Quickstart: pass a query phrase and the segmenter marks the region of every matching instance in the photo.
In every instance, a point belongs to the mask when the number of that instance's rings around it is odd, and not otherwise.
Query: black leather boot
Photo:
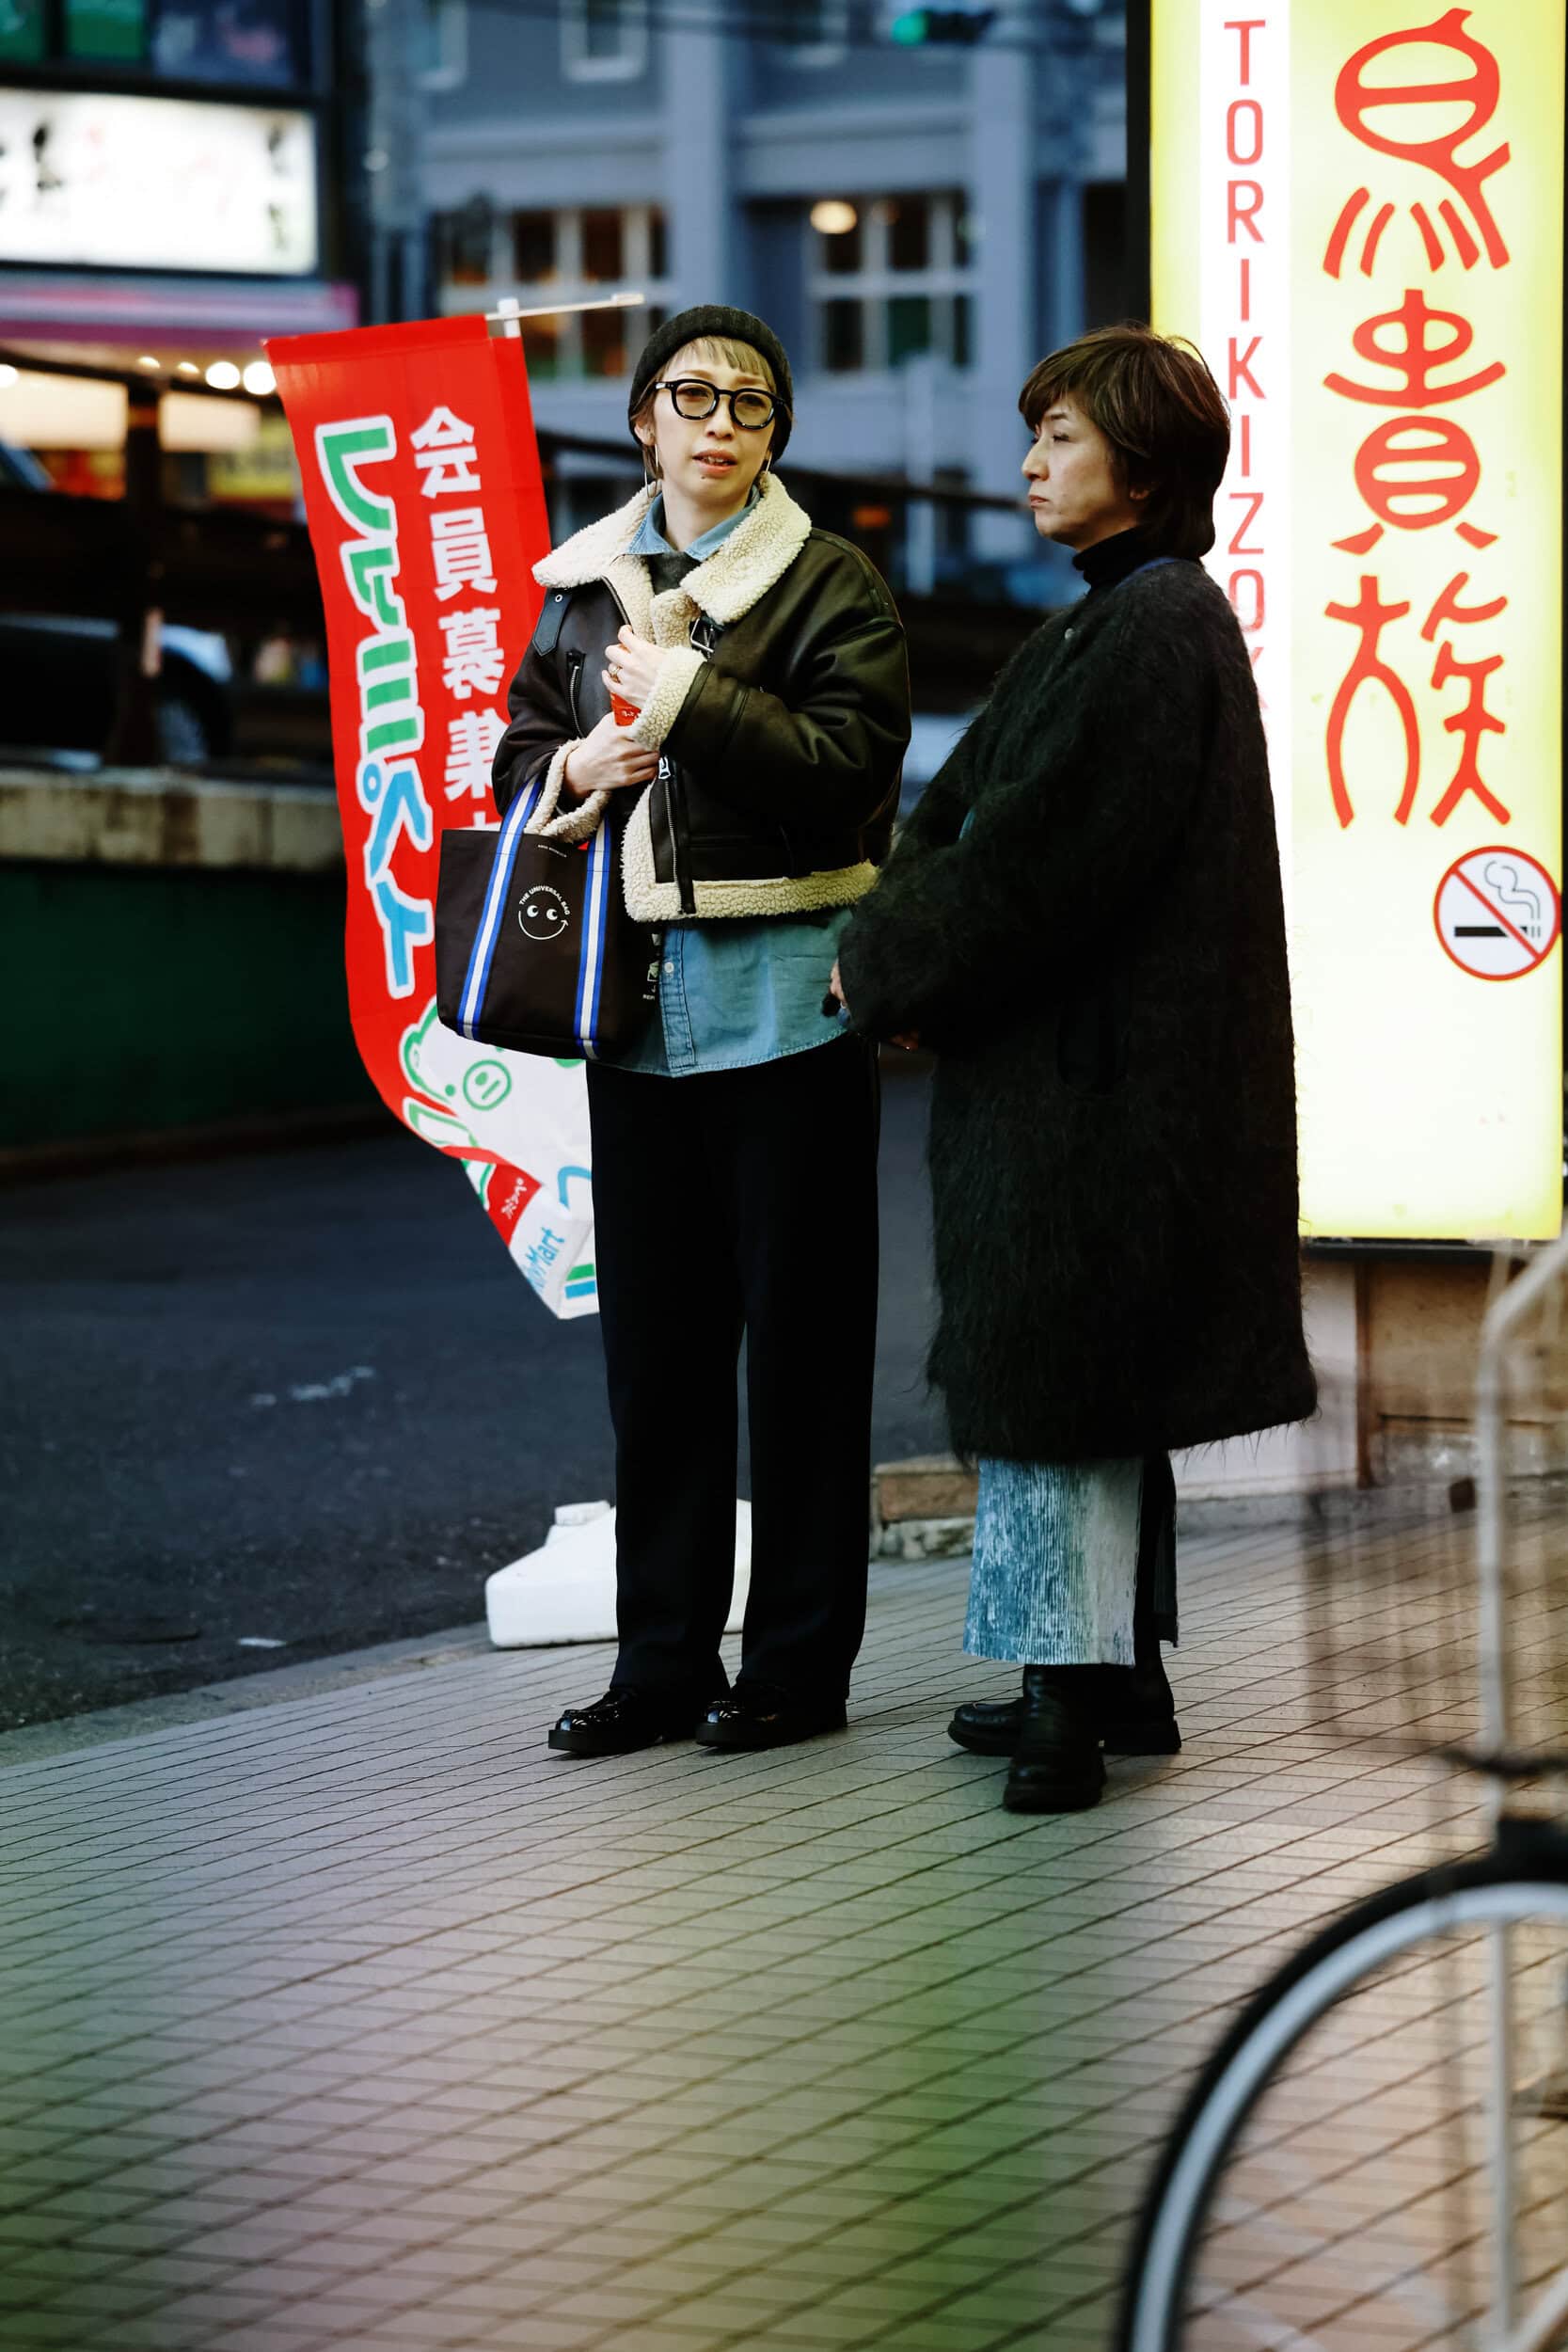
[[[1133,1666],[1101,1668],[1101,1733],[1108,1752],[1131,1756],[1165,1756],[1179,1753],[1181,1745],[1173,1695],[1165,1672],[1154,1608],[1155,1554],[1162,1542],[1169,1546],[1173,1538],[1174,1489],[1167,1462],[1152,1463],[1146,1474],[1146,1494],[1153,1496],[1157,1517],[1142,1531],[1133,1621]]]
[[[1025,1665],[1020,1735],[1002,1801],[1008,1811],[1061,1813],[1087,1809],[1098,1804],[1106,1779],[1097,1734],[1095,1668]]]
[[[1175,1755],[1180,1751],[1181,1740],[1171,1690],[1157,1642],[1152,1643],[1152,1656],[1142,1658],[1132,1667],[1102,1666],[1100,1711],[1102,1742],[1107,1753],[1137,1756]]]
[[[1022,1697],[1005,1702],[967,1702],[958,1705],[948,1725],[948,1737],[971,1753],[991,1756],[1011,1755],[1016,1748],[1023,1712]]]
[[[1156,1646],[1153,1661],[1130,1667],[1101,1666],[1087,1670],[1100,1678],[1096,1701],[1100,1740],[1107,1755],[1156,1756],[1179,1754],[1181,1744],[1173,1694]],[[1003,1702],[964,1702],[956,1708],[947,1729],[950,1739],[972,1753],[991,1756],[1011,1756],[1017,1748],[1023,1713],[1022,1698]]]

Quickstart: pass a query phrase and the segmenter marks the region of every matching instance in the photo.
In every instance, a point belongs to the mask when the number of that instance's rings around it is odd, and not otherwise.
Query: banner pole
[[[501,323],[504,335],[515,336],[520,331],[517,324],[521,320],[645,306],[647,301],[645,292],[623,292],[604,298],[524,309],[512,297],[499,297],[495,309],[483,314],[487,323]]]

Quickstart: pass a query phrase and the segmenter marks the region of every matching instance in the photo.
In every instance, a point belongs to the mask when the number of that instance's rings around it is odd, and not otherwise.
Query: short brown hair
[[[1216,381],[1196,347],[1185,339],[1164,337],[1137,321],[1093,330],[1038,363],[1022,388],[1018,406],[1033,435],[1051,407],[1066,397],[1084,412],[1111,443],[1116,469],[1127,487],[1148,492],[1140,526],[1164,552],[1199,559],[1215,544],[1212,503],[1227,463],[1230,438],[1228,411]]]

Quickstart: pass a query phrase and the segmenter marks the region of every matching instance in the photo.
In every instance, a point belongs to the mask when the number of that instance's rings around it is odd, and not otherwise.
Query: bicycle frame
[[[1483,1320],[1476,1386],[1479,1510],[1477,1542],[1480,1619],[1480,1673],[1483,1739],[1491,1756],[1507,1755],[1512,1720],[1513,1673],[1507,1634],[1506,1577],[1507,1504],[1505,1466],[1506,1353],[1511,1339],[1560,1280],[1568,1279],[1568,1232],[1536,1257],[1493,1303]],[[1489,2123],[1492,2191],[1493,2325],[1498,2335],[1498,2352],[1538,2352],[1568,2313],[1568,2277],[1517,2334],[1514,2329],[1518,2293],[1514,2233],[1516,2189],[1513,2099],[1513,2009],[1509,1927],[1501,1923],[1491,1930],[1490,2036],[1492,2064]],[[1504,1807],[1506,1783],[1494,1778],[1490,1804],[1494,1827]]]

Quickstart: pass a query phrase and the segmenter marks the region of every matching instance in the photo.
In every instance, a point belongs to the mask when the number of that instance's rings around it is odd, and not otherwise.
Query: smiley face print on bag
[[[563,895],[548,884],[535,884],[520,897],[517,908],[517,920],[526,936],[544,944],[553,943],[563,935],[569,919],[569,906]]]

